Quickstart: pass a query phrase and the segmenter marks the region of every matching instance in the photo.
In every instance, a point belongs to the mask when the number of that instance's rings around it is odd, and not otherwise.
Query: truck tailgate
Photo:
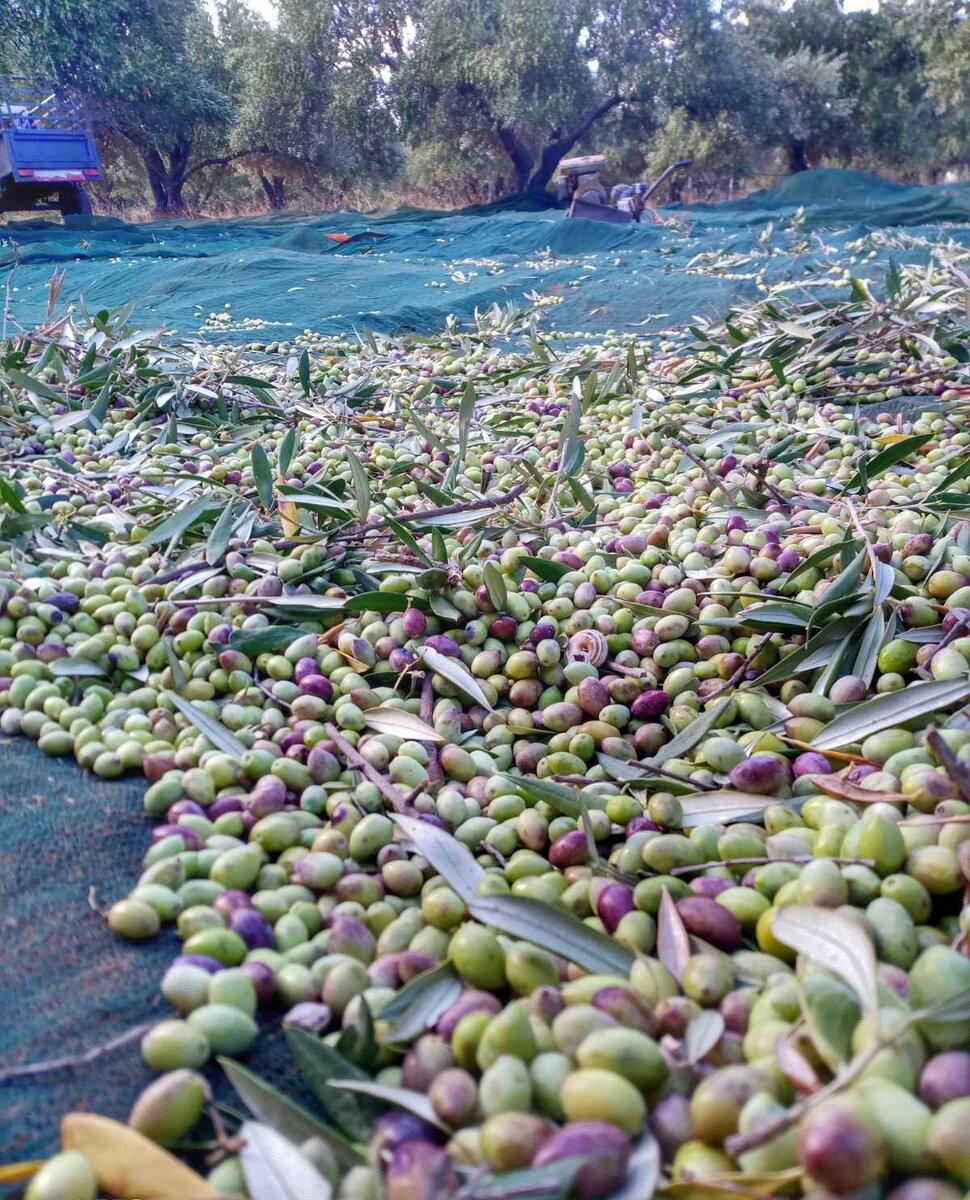
[[[2,140],[6,145],[9,168],[18,182],[80,182],[101,178],[99,157],[93,137],[86,130],[9,129],[2,130]]]

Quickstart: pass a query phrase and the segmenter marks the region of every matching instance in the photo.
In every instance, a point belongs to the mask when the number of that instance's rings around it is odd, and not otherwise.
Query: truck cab
[[[61,90],[17,76],[0,76],[0,212],[42,210],[56,210],[66,216],[91,213],[91,208],[85,185],[103,178],[100,161],[90,122],[80,102]]]

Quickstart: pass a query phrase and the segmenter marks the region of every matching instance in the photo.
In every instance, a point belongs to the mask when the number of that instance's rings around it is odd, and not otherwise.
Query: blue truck
[[[19,76],[0,76],[0,212],[57,210],[66,216],[91,213],[91,204],[84,186],[104,178],[90,120],[81,102],[66,91],[43,85]]]

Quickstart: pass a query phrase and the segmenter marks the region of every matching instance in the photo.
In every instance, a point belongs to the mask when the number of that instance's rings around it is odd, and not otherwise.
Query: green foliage
[[[548,185],[562,156],[606,152],[619,179],[657,172],[677,156],[695,159],[695,183],[754,174],[782,163],[791,169],[835,163],[910,172],[965,162],[970,139],[970,19],[959,0],[885,0],[875,9],[846,11],[841,0],[543,0],[279,0],[273,26],[239,0],[10,0],[0,7],[0,66],[53,79],[86,95],[99,122],[115,192],[136,199],[144,172],[155,208],[171,212],[215,194],[236,207],[266,200],[283,208],[292,194],[345,200],[405,185],[428,203],[464,203]]]

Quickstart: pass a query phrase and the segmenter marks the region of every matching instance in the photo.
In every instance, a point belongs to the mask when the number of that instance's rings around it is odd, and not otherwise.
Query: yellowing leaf
[[[63,1149],[81,1152],[93,1168],[101,1190],[123,1200],[165,1200],[171,1196],[182,1200],[222,1200],[222,1195],[203,1178],[165,1150],[135,1130],[117,1121],[94,1114],[74,1112],[66,1114],[61,1121],[61,1137]]]
[[[9,1164],[0,1165],[0,1184],[13,1184],[24,1181],[36,1173],[43,1164],[44,1160],[32,1160]]]
[[[902,433],[894,433],[892,434],[886,434],[878,436],[872,439],[874,443],[884,447],[898,442],[907,440],[910,435]]]
[[[283,533],[285,537],[297,536],[301,527],[297,517],[297,505],[291,501],[278,499],[278,509],[280,514]]]

